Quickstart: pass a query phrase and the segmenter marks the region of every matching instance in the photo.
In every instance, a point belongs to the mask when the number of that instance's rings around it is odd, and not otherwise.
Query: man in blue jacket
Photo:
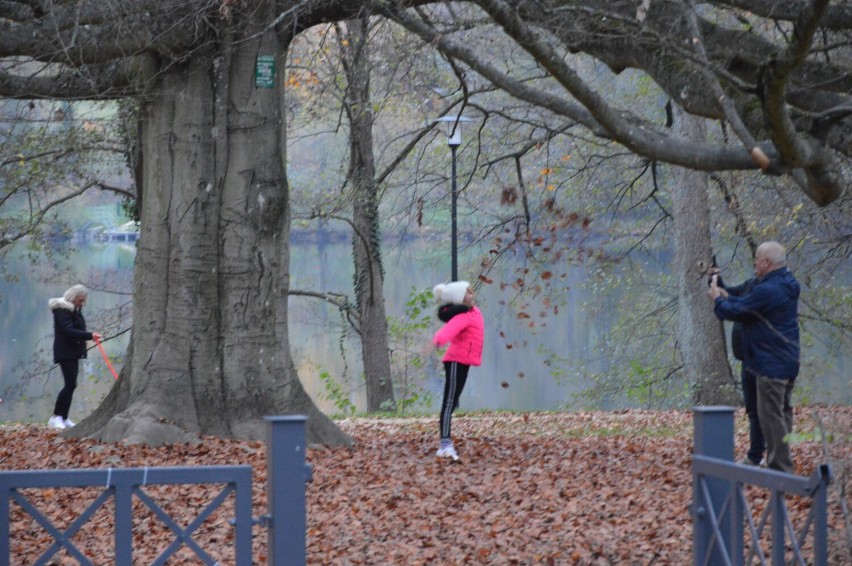
[[[743,365],[753,370],[757,381],[757,409],[760,426],[766,441],[768,467],[789,473],[795,473],[788,443],[783,438],[792,431],[793,419],[791,396],[799,369],[800,345],[798,322],[798,300],[801,287],[786,266],[786,252],[779,243],[770,241],[759,245],[755,257],[755,273],[758,279],[750,291],[739,296],[730,295],[718,285],[718,276],[712,276],[709,294],[715,303],[714,312],[718,319],[742,322]]]
[[[741,362],[741,385],[745,410],[749,423],[749,446],[746,457],[740,462],[749,465],[759,466],[763,460],[766,448],[766,444],[760,425],[757,407],[757,378],[752,369],[745,364],[743,352],[743,322],[735,321],[731,333],[731,343],[733,356]],[[755,276],[736,286],[726,286],[720,274],[716,281],[718,287],[727,293],[728,297],[732,296],[739,297],[749,293],[758,280]],[[711,275],[720,273],[718,268],[712,268]]]

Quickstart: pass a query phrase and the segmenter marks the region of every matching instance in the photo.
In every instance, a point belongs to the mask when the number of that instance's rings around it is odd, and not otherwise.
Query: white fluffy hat
[[[462,304],[469,285],[468,281],[457,281],[449,283],[436,285],[432,290],[438,304]]]

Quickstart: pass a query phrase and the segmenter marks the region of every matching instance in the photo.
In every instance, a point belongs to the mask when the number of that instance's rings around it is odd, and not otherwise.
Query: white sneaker
[[[61,416],[54,415],[49,419],[48,424],[49,427],[62,430],[66,428],[65,423]]]
[[[459,457],[453,445],[449,445],[448,447],[443,448],[439,448],[436,454],[437,457],[442,458],[452,458],[453,461],[458,461]]]
[[[63,422],[65,428],[69,428],[75,426],[76,423],[68,419],[64,419]]]

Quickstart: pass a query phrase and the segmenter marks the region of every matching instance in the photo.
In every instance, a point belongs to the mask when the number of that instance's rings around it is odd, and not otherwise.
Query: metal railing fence
[[[234,545],[236,566],[250,566],[252,562],[252,529],[257,523],[268,529],[269,543],[268,564],[291,566],[304,565],[306,560],[305,538],[306,530],[305,483],[311,480],[311,468],[305,461],[305,416],[268,417],[267,458],[267,513],[258,519],[252,516],[252,468],[248,466],[155,467],[114,469],[0,471],[0,565],[9,566],[11,557],[11,502],[15,503],[51,536],[54,542],[42,553],[34,564],[43,565],[63,549],[84,566],[95,564],[74,543],[74,537],[111,499],[114,507],[113,515],[116,564],[133,564],[133,499],[139,500],[173,532],[175,538],[159,555],[152,564],[162,565],[185,545],[207,565],[217,564],[216,560],[193,539],[193,533],[233,495],[235,517],[228,522],[235,528]],[[224,484],[223,488],[186,527],[182,527],[144,490],[149,485]],[[88,488],[103,488],[86,509],[62,531],[21,491],[26,489]]]
[[[755,558],[764,566],[769,562],[761,544],[765,527],[770,526],[770,558],[772,566],[785,566],[789,553],[793,564],[827,566],[828,527],[827,522],[827,489],[832,477],[829,465],[820,465],[811,477],[806,477],[734,463],[733,422],[734,409],[730,407],[697,407],[694,413],[693,499],[692,508],[694,531],[694,564],[736,566],[753,563]],[[802,527],[796,532],[786,502],[786,496],[797,496],[812,499],[809,511]],[[757,524],[745,492],[746,485],[770,490],[770,496]],[[805,540],[812,530],[813,536],[813,560],[807,561],[803,552]],[[745,556],[745,524],[750,538],[749,553]]]

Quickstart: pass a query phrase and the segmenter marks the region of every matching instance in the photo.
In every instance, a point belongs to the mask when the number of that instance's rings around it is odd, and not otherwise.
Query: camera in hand
[[[717,259],[715,254],[712,254],[711,268],[715,268],[718,269]],[[713,274],[711,273],[708,277],[708,287],[712,285]]]

